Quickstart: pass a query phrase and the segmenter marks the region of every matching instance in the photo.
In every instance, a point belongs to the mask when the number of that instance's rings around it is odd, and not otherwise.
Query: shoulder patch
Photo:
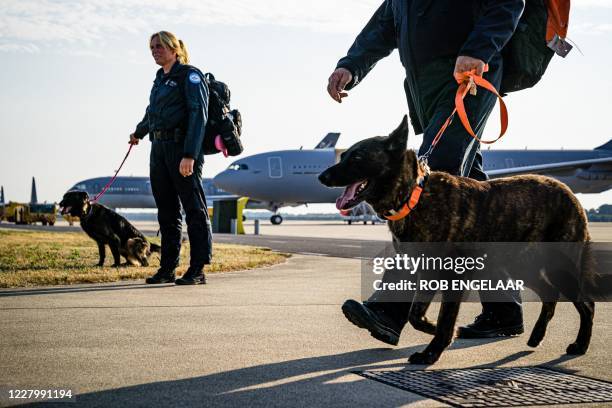
[[[196,72],[191,72],[193,73],[189,74],[189,81],[194,84],[197,84],[201,82],[201,78],[200,77]]]

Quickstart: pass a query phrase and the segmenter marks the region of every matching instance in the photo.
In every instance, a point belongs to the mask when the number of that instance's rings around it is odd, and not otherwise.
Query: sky
[[[225,0],[185,0],[178,2],[155,0],[56,1],[44,0],[0,0],[0,59],[3,65],[0,80],[0,178],[7,200],[29,201],[31,177],[36,177],[39,201],[59,201],[63,193],[78,181],[92,177],[112,175],[127,150],[127,138],[144,114],[156,67],[148,49],[148,37],[155,31],[168,30],[177,34],[188,47],[193,65],[227,83],[232,91],[232,106],[242,111],[244,155],[291,148],[312,148],[327,132],[342,132],[338,147],[347,147],[366,137],[389,134],[408,110],[402,84],[404,72],[396,52],[383,60],[341,105],[332,101],[325,91],[328,77],[381,0]],[[566,59],[554,58],[543,80],[535,88],[506,97],[510,118],[509,132],[490,149],[591,149],[612,139],[609,119],[612,114],[612,0],[574,0],[572,6],[568,38],[578,46]],[[149,141],[136,146],[120,174],[148,176]],[[207,157],[203,176],[211,178],[234,161],[217,155]],[[578,195],[586,209],[612,202],[612,191],[598,195]],[[493,115],[485,132],[485,139],[494,136],[498,130],[499,116]],[[409,147],[418,148],[422,137],[410,135]],[[330,206],[312,206],[306,211],[334,209]]]

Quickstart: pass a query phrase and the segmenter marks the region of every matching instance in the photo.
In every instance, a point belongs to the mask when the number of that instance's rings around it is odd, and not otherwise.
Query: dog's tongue
[[[341,196],[337,198],[336,202],[336,206],[338,210],[343,210],[345,205],[356,196],[355,195],[357,189],[362,182],[360,181],[346,187],[345,190]]]

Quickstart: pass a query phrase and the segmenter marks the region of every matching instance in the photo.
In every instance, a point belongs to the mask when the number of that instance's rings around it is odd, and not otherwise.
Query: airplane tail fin
[[[0,204],[4,204],[5,201],[4,192],[3,186],[1,186],[0,189]]]
[[[328,133],[317,145],[314,149],[334,148],[339,138],[340,134],[341,133]]]
[[[602,145],[595,148],[595,150],[612,150],[612,139],[606,143]]]
[[[32,177],[31,196],[30,203],[35,204],[37,204],[37,191],[36,186],[35,179],[36,178]]]

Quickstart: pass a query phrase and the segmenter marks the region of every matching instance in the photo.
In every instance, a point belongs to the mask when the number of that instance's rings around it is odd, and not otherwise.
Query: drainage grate
[[[557,371],[544,367],[514,367],[510,368],[491,368],[407,371],[363,371],[354,373],[367,378],[430,398],[457,407],[498,407],[610,402],[612,401],[612,383]]]

